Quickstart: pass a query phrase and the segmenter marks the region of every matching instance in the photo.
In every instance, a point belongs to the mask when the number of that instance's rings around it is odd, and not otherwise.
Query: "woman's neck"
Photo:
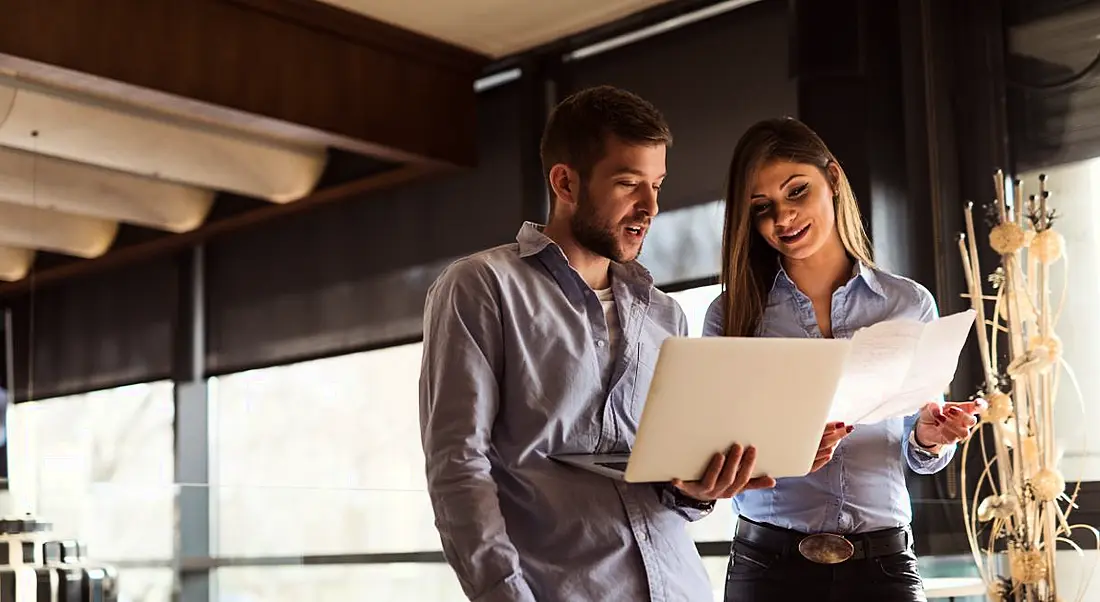
[[[835,238],[809,257],[802,259],[792,259],[784,257],[782,260],[784,268],[792,281],[801,291],[813,300],[831,299],[832,293],[849,281],[853,272],[853,261],[848,255],[839,238]]]

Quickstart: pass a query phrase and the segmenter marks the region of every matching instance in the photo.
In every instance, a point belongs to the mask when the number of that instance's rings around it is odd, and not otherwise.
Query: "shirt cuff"
[[[910,430],[908,443],[910,448],[919,458],[936,459],[942,458],[945,454],[949,446],[945,445],[940,445],[933,448],[928,448],[920,444],[916,437],[916,429],[914,425],[914,428]]]
[[[706,517],[713,511],[716,505],[716,500],[707,501],[697,500],[686,495],[672,485],[664,485],[659,488],[659,493],[663,505],[678,512],[687,520],[693,522]]]

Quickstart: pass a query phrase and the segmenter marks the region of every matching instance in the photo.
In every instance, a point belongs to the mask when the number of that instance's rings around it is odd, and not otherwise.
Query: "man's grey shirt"
[[[514,243],[475,254],[450,265],[430,288],[425,308],[420,408],[428,487],[445,553],[467,596],[476,601],[562,601],[595,600],[712,601],[710,582],[685,524],[704,515],[679,503],[667,485],[627,484],[555,462],[547,457],[555,454],[624,452],[631,449],[661,342],[670,335],[687,336],[687,321],[677,302],[654,288],[650,274],[637,263],[612,264],[611,279],[622,332],[621,357],[613,357],[605,317],[597,296],[568,263],[561,249],[534,224],[526,223]],[[613,363],[609,382],[602,382],[603,366]]]

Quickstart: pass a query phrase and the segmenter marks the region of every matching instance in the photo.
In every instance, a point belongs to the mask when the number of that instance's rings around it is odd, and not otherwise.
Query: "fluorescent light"
[[[653,25],[572,51],[564,57],[566,61],[578,60],[589,57],[636,42],[703,20],[710,18],[752,3],[759,0],[728,0]]]
[[[521,76],[522,72],[520,68],[511,69],[486,76],[475,81],[474,86],[475,93],[481,92],[508,83],[517,79]]]

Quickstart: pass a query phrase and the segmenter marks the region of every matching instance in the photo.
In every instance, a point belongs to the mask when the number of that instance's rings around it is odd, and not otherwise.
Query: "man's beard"
[[[635,259],[638,255],[628,256],[616,234],[616,228],[602,222],[597,214],[595,203],[591,202],[586,185],[582,185],[580,195],[577,201],[577,209],[572,217],[570,225],[574,239],[583,247],[595,254],[619,263],[626,263]],[[637,250],[640,255],[641,244]]]

